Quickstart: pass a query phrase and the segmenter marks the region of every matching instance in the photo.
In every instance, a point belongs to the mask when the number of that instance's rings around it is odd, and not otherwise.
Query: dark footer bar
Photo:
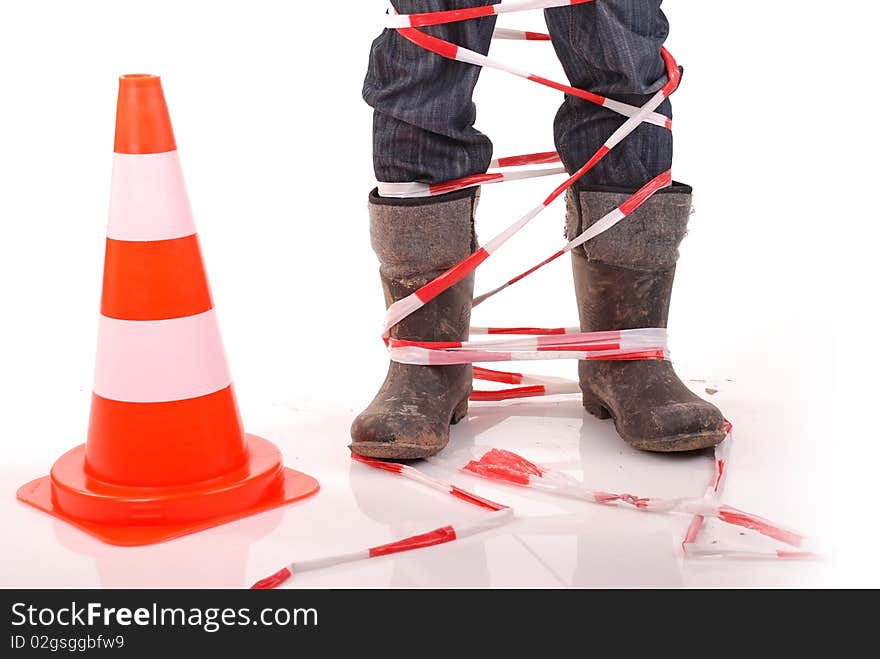
[[[570,656],[565,648],[580,647],[579,653],[590,654],[611,642],[630,656],[633,646],[645,642],[669,650],[698,647],[700,636],[711,646],[722,640],[730,648],[750,637],[783,640],[788,622],[797,622],[797,635],[812,634],[819,610],[808,593],[778,591],[757,593],[709,591],[369,590],[284,590],[264,591],[228,590],[7,590],[3,592],[7,635],[0,645],[0,658],[30,654],[100,656],[188,656],[194,652],[218,652],[224,657],[247,652],[247,659],[283,652],[343,650],[409,656],[437,651],[469,657],[484,647],[494,658],[503,647],[515,650],[518,657],[527,650]]]

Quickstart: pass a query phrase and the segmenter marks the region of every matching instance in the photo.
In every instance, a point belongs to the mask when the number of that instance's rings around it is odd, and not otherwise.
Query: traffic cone
[[[159,77],[150,75],[128,75],[120,77],[109,222],[107,235],[95,379],[87,442],[60,456],[49,475],[20,487],[17,497],[111,544],[138,545],[158,542],[254,514],[315,493],[319,486],[314,478],[283,466],[280,451],[269,441],[243,432],[176,149],[176,145]]]

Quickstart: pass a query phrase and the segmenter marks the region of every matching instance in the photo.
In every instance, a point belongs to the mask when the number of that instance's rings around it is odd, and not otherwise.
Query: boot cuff
[[[447,269],[468,256],[475,246],[473,216],[478,197],[477,189],[472,188],[432,198],[410,199],[392,199],[380,197],[375,189],[370,194],[369,205],[371,244],[381,263],[383,272],[392,277],[406,277],[414,274]]]
[[[674,266],[678,258],[678,247],[686,232],[692,198],[690,186],[674,183],[672,187],[659,191],[633,213],[580,247],[590,260],[628,268],[649,271],[662,271]],[[566,194],[566,236],[570,241],[627,199],[634,191],[617,188],[602,188],[594,186],[578,190],[569,189]]]

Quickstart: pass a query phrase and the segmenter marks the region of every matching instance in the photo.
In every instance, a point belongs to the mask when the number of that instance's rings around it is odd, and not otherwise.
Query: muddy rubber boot
[[[672,187],[658,192],[630,216],[572,252],[573,271],[582,331],[666,327],[679,244],[684,236],[691,208],[691,187],[674,182]],[[579,375],[584,407],[598,418],[613,418],[618,433],[630,446],[647,451],[670,452],[694,450],[713,446],[725,439],[724,420],[719,409],[691,392],[679,378],[668,361],[579,361]],[[584,185],[579,191],[568,190],[566,232],[570,240],[622,202],[633,193],[624,189]]]
[[[432,456],[445,447],[449,439],[450,427],[465,416],[472,387],[472,369],[471,365],[423,366],[391,362],[384,382],[372,402],[354,421],[351,428],[351,451],[363,456],[388,459],[414,459]],[[478,193],[474,188],[432,198],[392,199],[379,197],[374,189],[369,200],[372,246],[379,259],[386,306],[412,293],[476,250],[473,219]],[[459,341],[468,339],[473,291],[472,274],[397,324],[390,332],[393,338],[418,341]]]

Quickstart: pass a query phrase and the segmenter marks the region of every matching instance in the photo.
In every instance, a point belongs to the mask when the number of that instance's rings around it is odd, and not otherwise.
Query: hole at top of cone
[[[120,76],[117,109],[114,152],[125,154],[148,154],[169,152],[176,149],[176,144],[166,103],[159,75],[134,73]]]
[[[161,85],[161,78],[157,75],[145,73],[131,73],[129,74],[124,74],[119,76],[120,86],[128,86]]]

